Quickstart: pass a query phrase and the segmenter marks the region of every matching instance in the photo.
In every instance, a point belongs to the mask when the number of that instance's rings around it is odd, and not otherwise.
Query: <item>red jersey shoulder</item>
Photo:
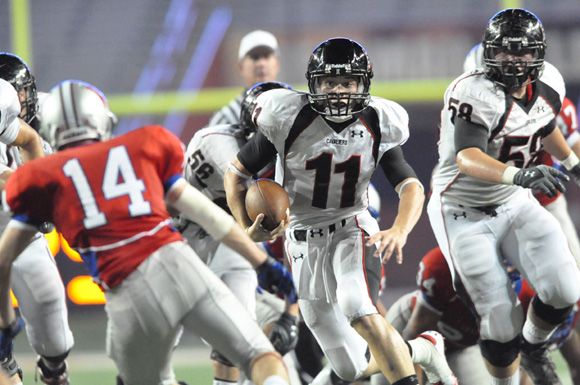
[[[565,138],[567,138],[574,132],[578,129],[578,118],[576,109],[574,105],[570,99],[565,98],[563,102],[562,107],[559,114],[557,118],[558,127],[562,132]]]
[[[417,279],[417,282],[426,300],[433,306],[442,311],[446,308],[448,303],[454,298],[455,294],[452,283],[452,280],[448,265],[440,249],[435,247],[427,253],[423,258],[420,264],[420,268]]]

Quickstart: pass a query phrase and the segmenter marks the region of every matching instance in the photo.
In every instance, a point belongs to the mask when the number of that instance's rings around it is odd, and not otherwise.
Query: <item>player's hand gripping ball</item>
[[[272,231],[283,221],[287,221],[287,217],[289,206],[289,200],[288,195],[282,186],[272,180],[266,179],[260,179],[250,185],[246,195],[245,202],[246,210],[251,220],[255,222],[258,214],[263,213],[265,217],[262,222],[262,226],[267,230]]]

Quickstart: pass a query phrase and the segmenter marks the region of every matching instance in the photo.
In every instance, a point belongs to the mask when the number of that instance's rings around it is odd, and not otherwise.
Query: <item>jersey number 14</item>
[[[108,200],[116,198],[124,195],[128,195],[130,200],[129,208],[129,214],[133,217],[149,214],[151,213],[151,207],[149,202],[144,199],[143,194],[145,190],[144,182],[136,177],[133,166],[126,149],[124,146],[117,146],[109,150],[102,187],[103,196]],[[64,174],[71,179],[76,190],[84,211],[85,217],[83,222],[85,229],[92,229],[106,224],[107,220],[104,213],[99,209],[94,195],[91,189],[84,171],[78,159],[74,158],[66,162],[63,167]]]

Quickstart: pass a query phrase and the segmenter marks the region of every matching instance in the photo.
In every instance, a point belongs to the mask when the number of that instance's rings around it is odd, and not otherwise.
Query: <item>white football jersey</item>
[[[511,185],[495,184],[483,181],[460,173],[456,163],[456,150],[454,140],[454,119],[462,118],[488,128],[487,154],[504,163],[521,168],[530,165],[534,157],[541,148],[542,131],[559,113],[565,93],[564,81],[557,69],[547,62],[541,78],[534,83],[535,90],[532,99],[525,106],[490,80],[479,70],[465,73],[452,82],[445,93],[439,144],[439,161],[433,176],[433,188],[435,192],[442,193],[445,199],[472,207],[502,204],[517,190],[522,187]]]
[[[230,163],[236,156],[242,146],[247,142],[243,132],[238,126],[230,125],[219,125],[210,127],[204,128],[196,132],[187,147],[186,155],[187,163],[185,170],[185,177],[187,181],[211,199],[222,207],[225,207],[224,175]]]
[[[10,83],[0,78],[0,143],[11,144],[15,140],[19,132],[20,124],[18,117],[20,113],[20,104],[17,92]]]
[[[331,223],[366,210],[368,202],[367,187],[382,155],[388,150],[405,142],[409,136],[407,112],[397,103],[373,96],[368,107],[355,120],[337,132],[317,113],[310,107],[307,94],[285,89],[276,89],[264,93],[258,97],[254,115],[259,129],[276,148],[281,163],[277,169],[276,179],[282,183],[290,197],[290,227],[295,228]]]

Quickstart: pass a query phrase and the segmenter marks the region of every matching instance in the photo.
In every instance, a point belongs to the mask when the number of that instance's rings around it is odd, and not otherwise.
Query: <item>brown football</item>
[[[265,216],[261,226],[270,231],[277,227],[282,220],[286,219],[289,206],[289,200],[288,195],[284,188],[274,181],[267,179],[259,179],[250,185],[246,195],[245,201],[246,211],[253,222],[259,213],[263,213]]]

